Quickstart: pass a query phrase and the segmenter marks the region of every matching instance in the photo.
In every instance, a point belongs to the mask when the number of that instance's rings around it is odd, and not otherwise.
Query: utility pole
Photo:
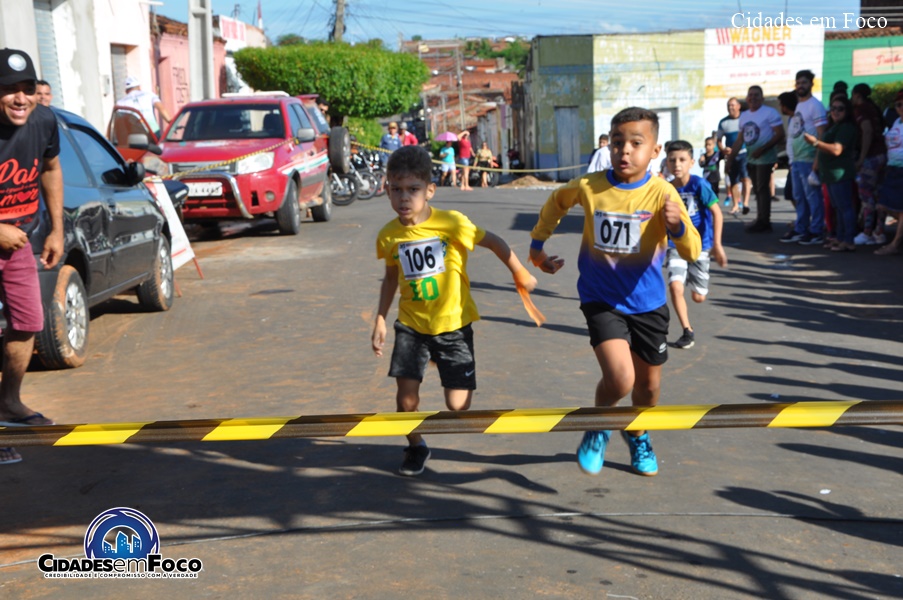
[[[465,128],[465,111],[463,87],[461,63],[461,47],[459,43],[455,48],[456,66],[456,72],[459,98],[460,130],[463,132]]]
[[[342,42],[342,37],[345,29],[344,22],[345,0],[336,0],[336,9],[334,27],[330,39],[336,42]]]

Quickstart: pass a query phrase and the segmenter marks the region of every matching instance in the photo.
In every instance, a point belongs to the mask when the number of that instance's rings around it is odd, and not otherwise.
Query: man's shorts
[[[39,281],[37,274],[37,267],[32,247],[29,242],[21,249],[14,251],[0,251],[0,300],[3,304],[3,313],[10,329],[25,332],[38,332],[43,329],[44,319]]]
[[[441,173],[452,172],[456,166],[452,163],[447,163],[443,162],[441,165]]]
[[[394,325],[395,339],[389,374],[390,377],[399,377],[422,381],[428,364],[432,359],[437,365],[442,386],[448,389],[476,390],[474,349],[473,344],[473,331],[470,324],[457,330],[436,335],[422,334],[396,320]]]
[[[664,364],[668,358],[667,336],[670,316],[667,304],[647,313],[626,314],[602,302],[581,303],[581,309],[585,316],[590,336],[590,344],[594,348],[606,340],[623,339],[629,342],[631,351],[648,364],[655,366]]]
[[[695,262],[689,263],[681,257],[676,249],[668,247],[666,262],[668,269],[668,283],[676,281],[684,285],[692,291],[703,296],[708,294],[710,259],[709,251],[702,251]]]
[[[747,153],[740,153],[732,162],[728,175],[730,179],[731,185],[738,184],[744,179],[748,179],[749,177],[747,166]]]

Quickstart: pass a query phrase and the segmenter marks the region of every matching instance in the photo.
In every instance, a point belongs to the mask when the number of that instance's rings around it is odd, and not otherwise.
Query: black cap
[[[10,85],[25,81],[34,81],[38,80],[32,60],[26,52],[19,50],[4,48],[0,51],[0,85]]]

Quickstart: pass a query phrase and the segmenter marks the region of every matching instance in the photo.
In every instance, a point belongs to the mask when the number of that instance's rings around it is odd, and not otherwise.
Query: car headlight
[[[241,174],[253,173],[273,168],[275,157],[275,152],[266,152],[249,156],[238,161],[235,165],[235,174]]]

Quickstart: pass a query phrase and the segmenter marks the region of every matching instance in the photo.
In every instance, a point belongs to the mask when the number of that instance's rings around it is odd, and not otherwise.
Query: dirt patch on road
[[[531,175],[526,175],[505,184],[496,186],[500,188],[514,188],[553,189],[559,187],[564,184],[560,182],[544,181],[539,179]]]

